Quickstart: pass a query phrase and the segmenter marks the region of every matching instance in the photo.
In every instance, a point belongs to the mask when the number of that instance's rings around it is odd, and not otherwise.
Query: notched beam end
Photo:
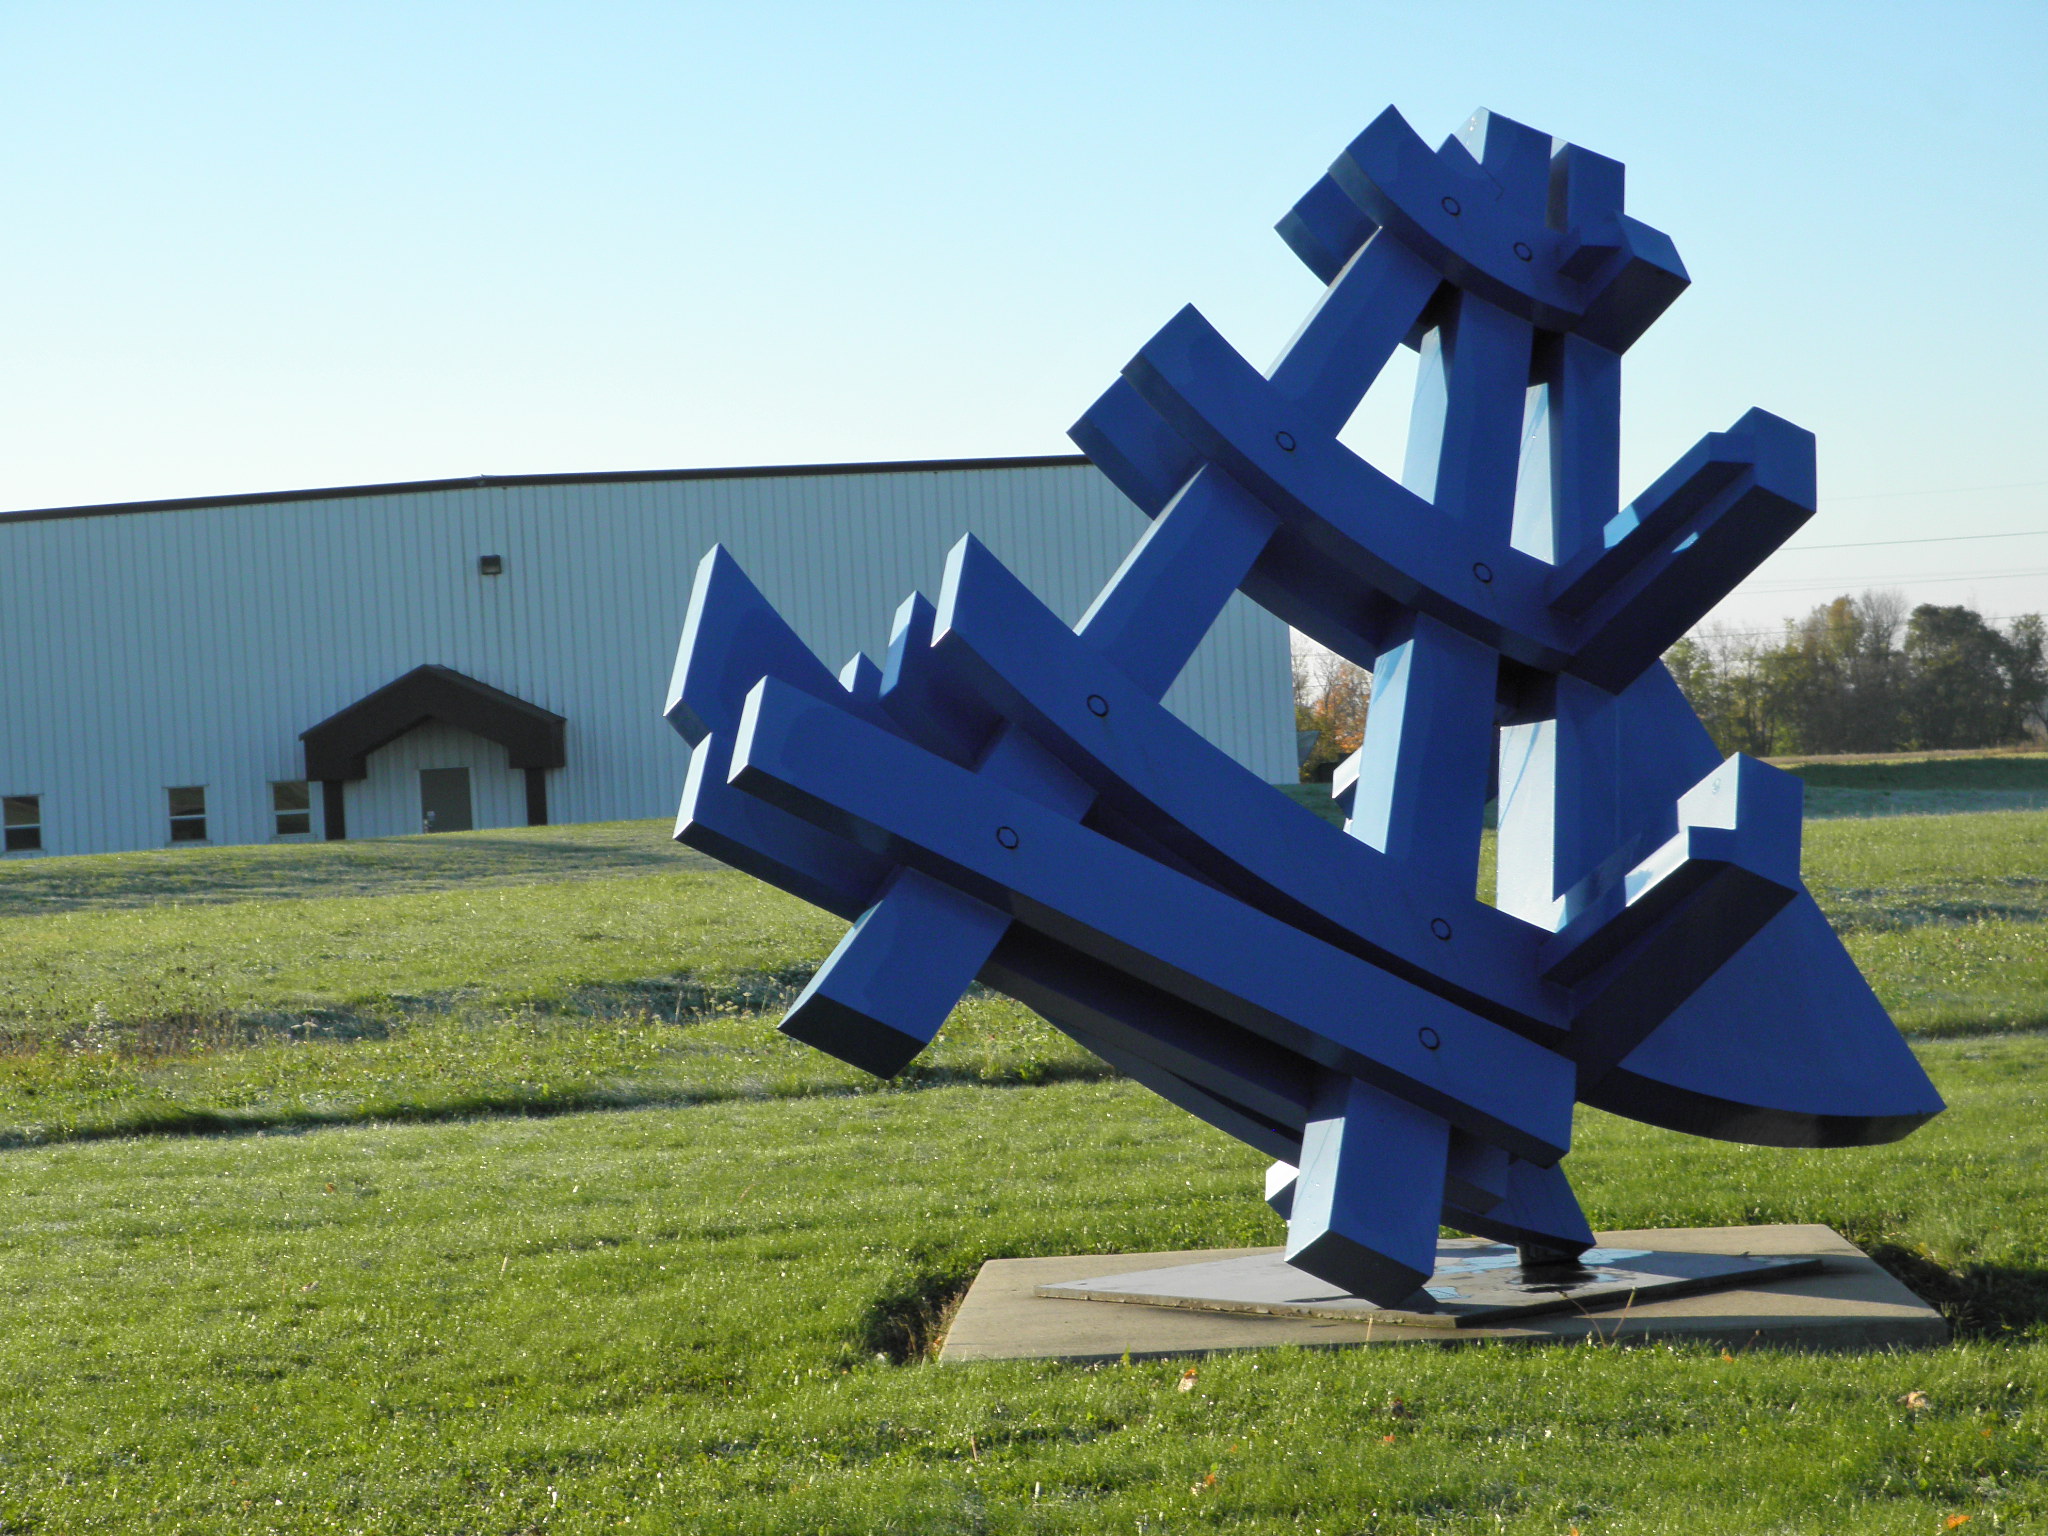
[[[1158,515],[1201,464],[1201,459],[1124,377],[1119,377],[1067,432],[1072,441],[1120,491],[1149,516]]]
[[[1798,891],[1803,785],[1796,777],[1743,754],[1735,754],[1678,800],[1678,833],[1618,876],[1591,876],[1588,889],[1566,895],[1573,917],[1537,953],[1546,980],[1576,987],[1674,919],[1723,903],[1713,895],[1716,885],[1738,885],[1753,896],[1757,912],[1712,936],[1711,946],[1729,957]],[[1696,947],[1703,935],[1692,931],[1685,942]]]
[[[1352,257],[1379,226],[1344,191],[1332,176],[1324,175],[1274,227],[1291,250],[1325,285],[1334,281]]]
[[[1576,620],[1577,638],[1564,670],[1612,693],[1624,689],[1814,515],[1814,450],[1813,434],[1768,413],[1752,409],[1726,434],[1711,434],[1618,519],[1614,546],[1559,569],[1549,585],[1551,611],[1562,621]]]

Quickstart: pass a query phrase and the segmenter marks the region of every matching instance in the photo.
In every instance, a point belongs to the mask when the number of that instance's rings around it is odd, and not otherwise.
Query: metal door
[[[421,831],[440,832],[470,830],[473,826],[469,767],[420,769]]]

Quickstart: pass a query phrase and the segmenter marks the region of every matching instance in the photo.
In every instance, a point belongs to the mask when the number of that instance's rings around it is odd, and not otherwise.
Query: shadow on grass
[[[689,1107],[733,1102],[840,1097],[913,1092],[950,1087],[1023,1088],[1070,1082],[1105,1082],[1121,1076],[1114,1068],[1089,1058],[1043,1062],[992,1072],[969,1066],[913,1066],[895,1080],[865,1084],[821,1082],[772,1085],[751,1081],[731,1086],[637,1092],[629,1082],[546,1090],[455,1094],[427,1101],[394,1099],[335,1109],[301,1105],[241,1111],[219,1111],[199,1107],[151,1106],[100,1124],[65,1127],[0,1127],[0,1152],[35,1147],[147,1137],[201,1137],[301,1131],[388,1123],[427,1124],[498,1118],[550,1118],[566,1114]]]
[[[0,1055],[31,1054],[49,1048],[112,1052],[125,1060],[158,1061],[280,1042],[353,1042],[387,1039],[408,1024],[482,1006],[605,1025],[625,1021],[687,1025],[747,1015],[777,1015],[787,1010],[810,980],[816,967],[801,965],[708,978],[682,974],[578,985],[561,994],[515,998],[482,1004],[477,987],[415,994],[393,992],[361,1006],[323,1004],[284,1009],[170,1009],[140,1017],[94,1021],[62,1032],[0,1023]],[[977,981],[963,995],[969,1001],[996,995]]]
[[[927,1273],[876,1300],[863,1321],[860,1344],[871,1354],[900,1366],[932,1358],[973,1280],[973,1272],[946,1270]]]
[[[1876,1244],[1867,1250],[1874,1260],[1947,1319],[1956,1338],[2003,1339],[2048,1323],[2048,1268],[1970,1263],[1953,1271],[1922,1255],[1894,1244]]]

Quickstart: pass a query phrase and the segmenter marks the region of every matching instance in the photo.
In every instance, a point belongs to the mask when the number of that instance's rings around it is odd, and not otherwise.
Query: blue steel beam
[[[1056,940],[1327,1067],[1354,1072],[1534,1161],[1553,1162],[1569,1145],[1571,1067],[1561,1056],[1257,911],[1225,893],[1159,865],[1026,798],[925,754],[847,712],[769,677],[749,694],[731,772],[733,784],[850,841],[927,872]]]

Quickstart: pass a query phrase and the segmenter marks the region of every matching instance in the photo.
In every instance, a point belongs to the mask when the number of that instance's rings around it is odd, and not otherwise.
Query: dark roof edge
[[[617,471],[521,475],[479,475],[471,477],[118,503],[0,512],[0,523],[26,522],[307,501],[503,487],[625,483],[658,481],[817,477],[863,474],[989,470],[1083,465],[1090,462],[1084,454],[813,464],[649,471]]]

